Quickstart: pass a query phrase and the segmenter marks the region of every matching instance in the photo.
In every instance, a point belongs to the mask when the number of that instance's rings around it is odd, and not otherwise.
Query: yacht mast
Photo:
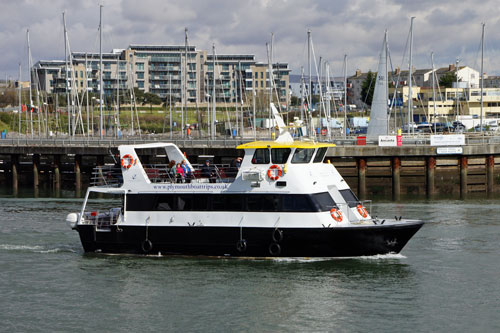
[[[19,63],[19,70],[18,87],[19,101],[18,120],[19,136],[21,133],[21,125],[22,107],[22,94],[21,75],[21,63]]]
[[[100,71],[99,75],[100,77],[100,96],[99,100],[100,108],[100,116],[99,127],[100,137],[102,140],[104,132],[103,131],[103,80],[102,59],[102,11],[103,5],[100,5],[100,13],[99,34],[100,32],[99,39],[99,45],[100,63],[100,67],[99,65]]]
[[[434,54],[435,53],[431,52],[431,56],[432,72],[432,81],[433,99],[433,109],[434,113],[433,117],[434,129],[434,135],[436,132],[436,106],[435,87],[435,75],[434,70],[435,72],[434,65]]]
[[[182,100],[181,121],[182,126],[181,131],[181,135],[183,139],[185,135],[184,131],[185,127],[185,123],[187,123],[187,86],[188,54],[188,30],[186,26],[185,31],[185,54],[184,71],[183,75],[184,77],[182,90]]]
[[[215,50],[215,44],[213,44],[213,71],[212,82],[213,86],[212,87],[212,105],[211,134],[211,139],[213,140],[215,139],[216,131],[216,90],[215,69],[216,71],[215,64],[215,57],[216,59]]]
[[[482,27],[481,48],[481,89],[480,110],[480,128],[482,132],[483,130],[483,93],[484,85],[483,87],[484,77],[484,71],[483,67],[484,55],[484,37],[485,23],[482,23]]]
[[[409,135],[412,131],[410,130],[413,116],[412,89],[412,57],[413,35],[413,21],[416,17],[411,17],[410,32],[410,37],[409,58],[409,83],[408,104],[408,133]]]
[[[344,123],[343,125],[344,139],[346,139],[347,133],[347,54],[345,54],[344,57],[344,109]]]
[[[29,79],[29,83],[30,81],[29,88],[29,100],[30,104],[29,108],[30,120],[30,133],[32,139],[33,137],[33,121],[32,117],[33,111],[32,88],[32,70],[31,65],[32,67],[31,60],[31,54],[29,36],[29,29],[27,29],[27,35],[28,55],[28,59]]]

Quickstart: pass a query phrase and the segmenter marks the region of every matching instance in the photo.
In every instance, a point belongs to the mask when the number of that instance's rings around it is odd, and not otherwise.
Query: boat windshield
[[[296,148],[295,152],[292,158],[291,163],[309,163],[314,153],[315,149],[307,148]]]
[[[256,149],[252,158],[252,164],[269,164],[270,162],[269,149],[265,148],[260,148]]]
[[[345,189],[339,191],[342,196],[350,208],[356,207],[359,202],[359,200],[353,192],[349,189]]]
[[[321,163],[323,160],[325,156],[328,149],[327,147],[321,147],[320,149],[319,147],[314,158],[313,163]]]
[[[291,148],[272,148],[271,151],[272,163],[277,164],[284,164],[286,163],[291,152]]]

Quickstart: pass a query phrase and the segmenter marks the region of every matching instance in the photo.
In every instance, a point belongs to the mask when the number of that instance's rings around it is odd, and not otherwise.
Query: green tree
[[[371,107],[374,91],[375,86],[376,74],[369,71],[365,79],[362,83],[361,88],[362,88],[361,93],[361,97],[363,102],[364,102],[369,106]]]
[[[451,88],[454,82],[458,81],[457,80],[456,72],[449,72],[442,76],[441,77],[439,80],[439,86],[449,88]]]

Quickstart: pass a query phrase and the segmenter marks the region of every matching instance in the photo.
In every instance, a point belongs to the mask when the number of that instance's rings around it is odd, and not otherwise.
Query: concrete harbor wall
[[[463,146],[463,154],[447,155],[439,155],[435,146],[421,145],[395,147],[361,146],[345,145],[329,149],[327,156],[354,191],[362,198],[368,198],[376,194],[391,195],[397,200],[401,195],[427,195],[452,194],[463,195],[474,192],[495,193],[500,191],[500,144],[475,144]],[[115,143],[83,144],[64,142],[47,144],[22,144],[0,145],[0,184],[4,187],[10,187],[15,194],[20,187],[32,186],[36,190],[41,187],[56,190],[63,188],[82,192],[89,183],[93,168],[98,165],[115,164],[118,160],[118,151]],[[238,153],[235,142],[221,142],[211,145],[187,141],[177,143],[192,163],[201,162],[208,157],[218,164],[228,164]],[[146,163],[157,164],[167,163],[166,158],[158,151],[144,151],[142,158]]]

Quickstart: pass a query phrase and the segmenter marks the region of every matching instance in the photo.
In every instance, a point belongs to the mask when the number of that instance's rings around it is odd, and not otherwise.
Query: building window
[[[138,74],[137,72],[137,78],[140,79],[144,79],[144,73],[143,72],[139,72]]]
[[[111,69],[111,64],[109,63],[104,63],[104,69]]]
[[[139,81],[137,82],[138,88],[144,88],[144,82],[143,81]]]
[[[144,71],[144,63],[137,63],[136,65],[136,69],[139,71]]]

